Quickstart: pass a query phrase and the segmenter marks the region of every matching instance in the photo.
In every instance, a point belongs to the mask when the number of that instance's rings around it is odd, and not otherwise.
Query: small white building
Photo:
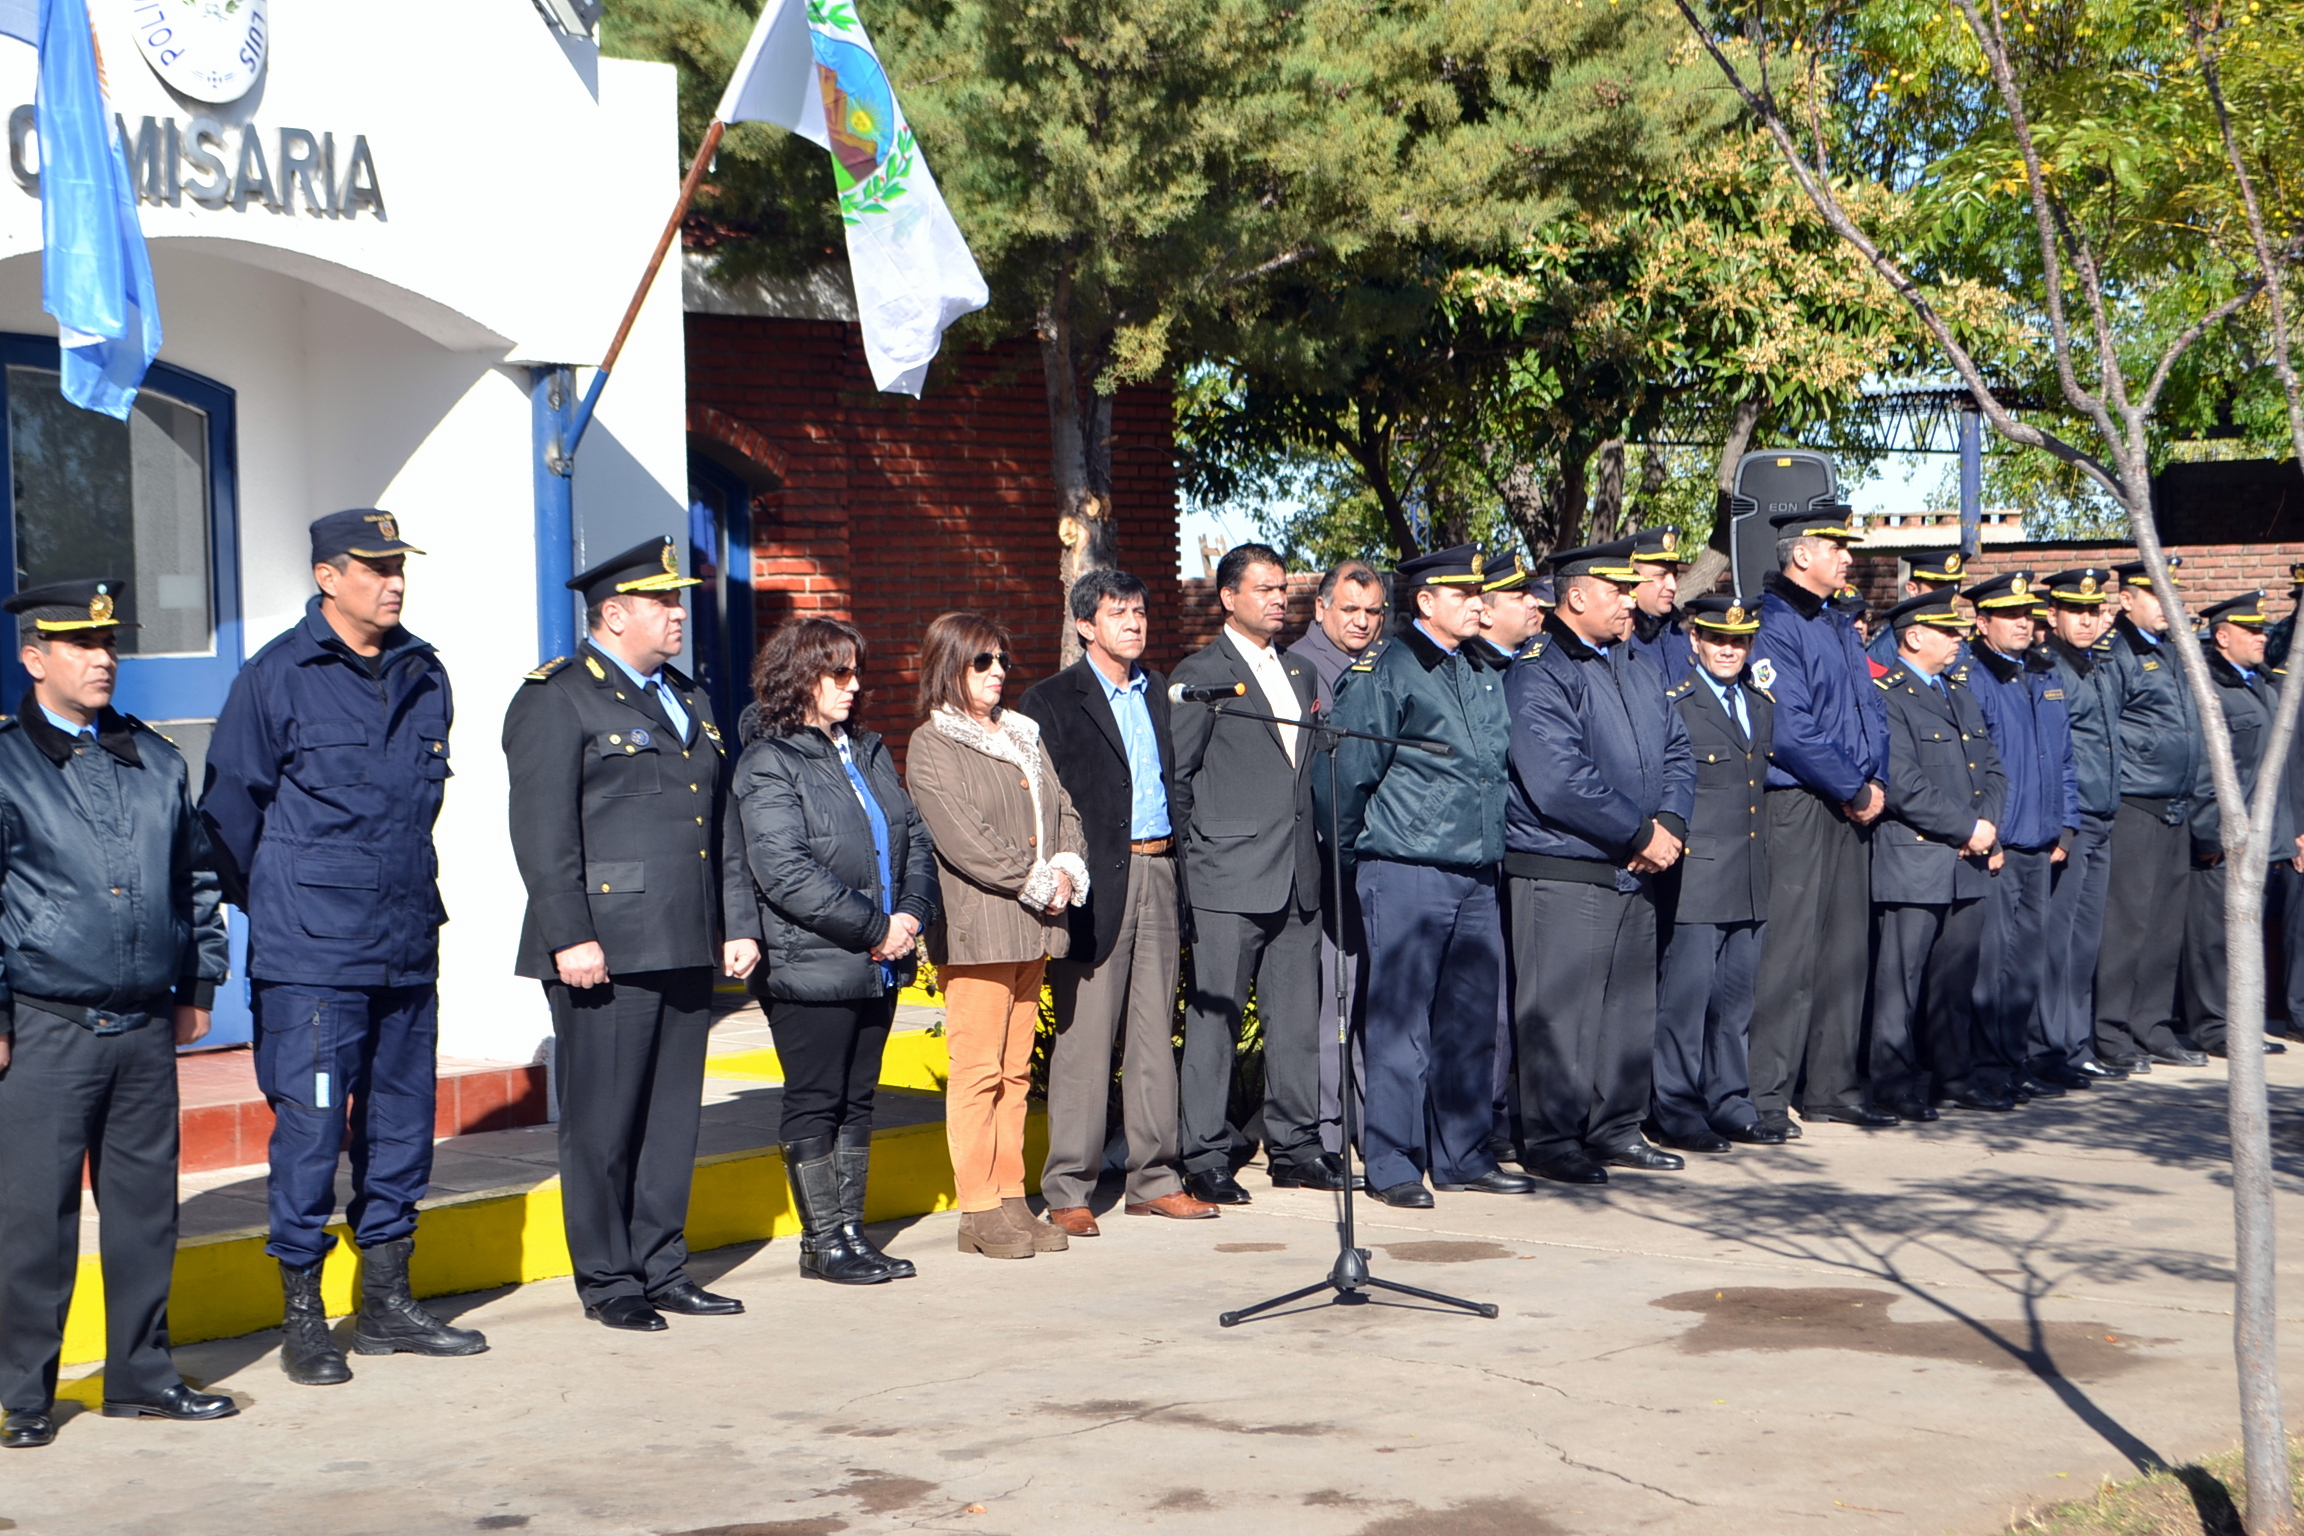
[[[600,359],[676,197],[679,169],[672,68],[600,58],[592,41],[557,29],[531,0],[409,0],[383,7],[287,0],[90,0],[109,90],[131,148],[166,339],[129,424],[74,409],[58,395],[54,320],[42,312],[34,51],[0,39],[12,178],[0,178],[0,424],[11,471],[0,487],[0,585],[109,573],[127,580],[139,629],[126,638],[120,703],[199,753],[237,667],[299,616],[311,591],[306,524],[331,509],[380,506],[428,556],[412,559],[406,623],[437,646],[459,698],[452,779],[437,838],[445,903],[440,1012],[443,1054],[531,1060],[550,1030],[539,986],[510,974],[524,899],[509,847],[500,727],[505,704],[538,658],[540,603],[571,606],[537,552],[551,369]],[[679,534],[689,522],[680,274],[673,261],[652,291],[575,466],[576,567],[656,533]],[[218,1016],[220,1038],[247,1024],[239,981]],[[10,646],[0,691],[11,704],[25,685]]]

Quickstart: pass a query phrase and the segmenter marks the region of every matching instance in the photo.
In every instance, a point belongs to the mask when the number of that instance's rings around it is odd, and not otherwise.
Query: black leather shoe
[[[1478,1192],[1500,1194],[1523,1194],[1531,1192],[1536,1188],[1536,1180],[1523,1173],[1512,1173],[1496,1167],[1476,1180],[1461,1182],[1434,1182],[1434,1188],[1442,1192]]]
[[[37,1448],[51,1444],[55,1437],[55,1423],[47,1413],[25,1410],[8,1412],[0,1422],[0,1448],[10,1449]]]
[[[1964,1109],[1982,1112],[2011,1112],[2017,1105],[2012,1098],[1982,1087],[1964,1085],[1959,1087],[1946,1087],[1943,1091],[1943,1101]]]
[[[2096,1083],[2106,1083],[2124,1081],[2131,1073],[2123,1067],[2090,1055],[2079,1062],[2074,1070],[2077,1075]]]
[[[1184,1190],[1196,1199],[1206,1203],[1220,1205],[1244,1205],[1252,1202],[1247,1191],[1239,1185],[1230,1172],[1222,1169],[1186,1174],[1183,1181]]]
[[[2267,1055],[2285,1054],[2287,1048],[2285,1044],[2276,1040],[2268,1039],[2264,1042],[2263,1053]],[[2211,1047],[2206,1054],[2222,1059],[2228,1059],[2228,1051],[2224,1046]]]
[[[1507,1135],[1492,1134],[1484,1140],[1482,1151],[1490,1160],[1499,1164],[1519,1162],[1518,1150]]]
[[[2030,1098],[2051,1098],[2064,1096],[2065,1089],[2061,1086],[2028,1072],[2016,1080],[2011,1086],[2012,1095],[2018,1091]]]
[[[1279,1189],[1304,1188],[1328,1191],[1342,1190],[1345,1186],[1345,1176],[1341,1157],[1336,1154],[1321,1154],[1316,1160],[1309,1162],[1278,1162],[1269,1169],[1269,1176],[1272,1186]],[[1354,1187],[1362,1187],[1356,1181]]]
[[[1722,1133],[1729,1142],[1756,1145],[1783,1145],[1788,1140],[1783,1127],[1761,1122],[1750,1125],[1734,1127]]]
[[[742,1314],[746,1308],[741,1300],[705,1291],[690,1280],[683,1277],[648,1297],[648,1304],[658,1311],[691,1316],[729,1316]]]
[[[1685,1168],[1685,1160],[1674,1153],[1663,1151],[1642,1140],[1637,1140],[1612,1151],[1599,1161],[1607,1165],[1651,1171],[1676,1171]]]
[[[2094,1080],[2085,1073],[2067,1064],[2060,1063],[2048,1067],[2032,1074],[2036,1080],[2067,1091],[2085,1091],[2094,1087]]]
[[[1684,1136],[1664,1134],[1656,1138],[1662,1145],[1680,1151],[1711,1155],[1724,1154],[1731,1151],[1733,1144],[1730,1138],[1708,1129]]]
[[[2209,1058],[2201,1051],[2178,1046],[2166,1051],[2152,1051],[2149,1060],[2155,1064],[2193,1067],[2204,1066]]]
[[[1576,1150],[1524,1165],[1537,1177],[1554,1182],[1585,1185],[1599,1185],[1608,1183],[1608,1176],[1604,1167]]]
[[[1916,1100],[1885,1101],[1880,1107],[1885,1111],[1893,1114],[1901,1121],[1924,1123],[1938,1121],[1940,1117],[1938,1111],[1927,1103]]]
[[[1761,1125],[1779,1132],[1786,1141],[1795,1141],[1803,1138],[1804,1132],[1801,1126],[1787,1115],[1782,1115],[1772,1118],[1763,1118]]]
[[[206,1421],[234,1416],[241,1410],[230,1396],[199,1392],[180,1382],[149,1399],[103,1401],[101,1412],[106,1418],[130,1418],[155,1417],[181,1421]]]
[[[1861,1106],[1846,1108],[1834,1106],[1804,1109],[1800,1113],[1804,1120],[1820,1122],[1834,1122],[1866,1128],[1882,1128],[1898,1125],[1898,1115],[1880,1110]]]
[[[1413,1209],[1430,1209],[1434,1204],[1432,1193],[1420,1182],[1407,1182],[1386,1188],[1370,1190],[1372,1197],[1388,1206]]]
[[[613,1329],[650,1332],[667,1330],[668,1326],[661,1314],[642,1297],[624,1295],[612,1297],[598,1304],[586,1306],[585,1313],[587,1317]]]

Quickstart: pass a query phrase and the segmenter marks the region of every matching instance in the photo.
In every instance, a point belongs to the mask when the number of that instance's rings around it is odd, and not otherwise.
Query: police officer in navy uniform
[[[1955,587],[1968,575],[1964,557],[1955,549],[1943,553],[1912,556],[1899,601]],[[1894,629],[1883,617],[1868,641],[1867,654],[1885,670],[1898,664],[1898,644]]]
[[[1640,574],[1632,567],[1633,539],[1557,554],[1552,563],[1558,601],[1538,648],[1514,663],[1506,685],[1513,721],[1505,864],[1516,965],[1515,1022],[1518,1034],[1525,1169],[1550,1180],[1582,1184],[1606,1182],[1608,1165],[1654,1170],[1679,1169],[1684,1160],[1647,1143],[1639,1130],[1649,1111],[1657,1021],[1658,933],[1654,880],[1677,863],[1687,840],[1696,780],[1687,731],[1653,666],[1628,650]]]
[[[257,1078],[275,1118],[269,1148],[270,1253],[279,1261],[286,1306],[280,1366],[298,1384],[341,1384],[351,1373],[327,1326],[320,1288],[340,1156],[350,1135],[354,1184],[348,1210],[363,1277],[353,1348],[363,1354],[470,1355],[488,1347],[480,1332],[445,1326],[414,1300],[407,1273],[433,1160],[439,925],[444,921],[432,835],[447,783],[453,708],[449,679],[434,650],[400,623],[408,544],[390,513],[354,508],[311,523],[311,564],[318,588],[299,623],[263,647],[235,677],[208,752],[201,814],[215,845],[228,899],[248,914]]]
[[[2183,999],[2187,1032],[2195,1048],[2213,1055],[2226,1056],[2228,959],[2226,951],[2225,894],[2227,855],[2222,840],[2221,811],[2204,751],[2197,772],[2191,819],[2192,865],[2184,924]],[[2284,679],[2265,666],[2267,620],[2260,590],[2225,600],[2201,611],[2208,628],[2207,665],[2223,711],[2242,792],[2252,801],[2264,768],[2264,753]],[[2280,869],[2304,870],[2304,838],[2299,837],[2293,784],[2274,797],[2267,888],[2276,888]],[[2267,1039],[2264,1050],[2276,1054],[2286,1051],[2285,1044]]]
[[[1693,665],[1689,635],[1678,604],[1678,580],[1687,563],[1676,528],[1659,525],[1633,533],[1633,566],[1642,579],[1634,594],[1633,630],[1627,642],[1633,652],[1653,666],[1670,689],[1687,678]]]
[[[1485,648],[1482,652],[1502,671],[1535,643],[1544,622],[1544,610],[1538,601],[1533,573],[1516,551],[1507,566],[1492,565],[1482,587],[1483,608],[1480,634],[1466,645]],[[1516,1044],[1512,1022],[1513,952],[1507,918],[1498,905],[1503,964],[1498,1000],[1496,1054],[1492,1068],[1493,1126],[1486,1146],[1490,1156],[1500,1161],[1517,1158],[1516,1103]]]
[[[1886,806],[1888,762],[1885,710],[1867,658],[1850,621],[1828,606],[1850,570],[1848,511],[1842,504],[1773,515],[1780,569],[1765,582],[1751,674],[1776,699],[1774,753],[1768,777],[1770,868],[1769,914],[1751,1040],[1752,1097],[1763,1121],[1796,1137],[1787,1113],[1797,1091],[1802,1117],[1874,1127],[1894,1122],[1866,1105],[1860,1049],[1869,958],[1867,837]]]
[[[2115,624],[2109,654],[2115,684],[2121,803],[2113,826],[2110,882],[2095,981],[2095,1026],[2098,1052],[2107,1063],[2131,1072],[2149,1072],[2151,1063],[2200,1066],[2207,1060],[2174,1033],[2183,925],[2170,917],[2184,908],[2192,864],[2190,827],[2197,770],[2203,754],[2198,708],[2166,638],[2169,620],[2142,561],[2115,566],[2125,608]],[[2180,586],[2181,557],[2169,557],[2170,579]]]
[[[706,693],[669,664],[683,646],[682,590],[698,583],[680,573],[675,542],[659,536],[598,563],[566,584],[584,596],[588,634],[573,659],[557,658],[530,673],[505,716],[512,844],[529,897],[516,970],[543,983],[553,1018],[559,1103],[558,1142],[567,1238],[585,1314],[611,1328],[654,1332],[666,1327],[661,1312],[719,1316],[742,1311],[741,1302],[705,1292],[687,1277],[684,1226],[695,1156],[715,971],[746,977],[759,960],[760,916],[733,822],[726,815],[727,753]]]
[[[2062,680],[2045,649],[2033,645],[2034,615],[2043,604],[2032,571],[2002,573],[1963,592],[1976,611],[1977,632],[1966,665],[1956,670],[1984,715],[2006,782],[2005,807],[1997,822],[2004,857],[1988,895],[1974,991],[1981,1036],[1994,1056],[1984,1080],[2018,1102],[2065,1093],[2064,1083],[2032,1074],[2031,1026],[2047,972],[2047,933],[2053,868],[2065,862],[2080,830],[2080,812],[2075,760]]]
[[[1677,1151],[1726,1152],[1732,1143],[1783,1144],[1782,1132],[1763,1126],[1750,1098],[1749,1036],[1768,893],[1765,783],[1773,736],[1774,702],[1748,675],[1749,646],[1760,625],[1757,612],[1730,595],[1707,593],[1686,605],[1696,658],[1689,677],[1668,692],[1688,735],[1696,781],[1686,855],[1657,882],[1661,953],[1651,1117],[1658,1142]]]
[[[2099,1060],[2094,1050],[2093,985],[2111,869],[2112,826],[2119,806],[2116,682],[2106,643],[2116,585],[2108,568],[2084,567],[2054,573],[2035,588],[2046,593],[2050,634],[2045,648],[2062,690],[2071,733],[2080,819],[2065,860],[2052,867],[2045,937],[2046,973],[2031,1032],[2032,1076],[2069,1088],[2119,1080],[2127,1075]]]
[[[1878,681],[1890,729],[1889,810],[1871,838],[1871,887],[1877,935],[1869,1057],[1872,1101],[1877,1112],[1910,1121],[1934,1121],[1939,1099],[1982,1111],[2010,1111],[2015,1103],[1984,1080],[1990,1054],[1979,1034],[1973,983],[1988,891],[2001,860],[1999,824],[2008,788],[1977,700],[1957,676],[1962,637],[1970,628],[1947,590],[1910,597],[1889,611],[1886,624],[1899,640],[1898,663]]]
[[[227,939],[212,851],[193,808],[185,760],[165,738],[112,708],[123,586],[112,580],[65,581],[19,591],[3,605],[19,618],[21,664],[33,679],[14,719],[0,718],[0,1411],[0,1449],[49,1445],[63,1333],[78,1271],[83,1164],[98,1208],[107,1342],[103,1414],[208,1421],[238,1412],[232,1398],[187,1387],[170,1358],[167,1312],[177,1234],[179,1115],[176,1050],[206,1034],[214,988],[227,974]]]
[[[1492,1128],[1494,1013],[1502,961],[1496,898],[1498,865],[1503,855],[1508,725],[1501,672],[1476,647],[1487,566],[1478,546],[1463,545],[1404,561],[1397,574],[1395,600],[1408,620],[1388,646],[1354,664],[1337,697],[1336,722],[1342,728],[1447,745],[1448,756],[1348,738],[1336,749],[1337,826],[1347,879],[1356,882],[1366,941],[1366,1185],[1384,1204],[1421,1209],[1434,1204],[1424,1174],[1440,1189],[1524,1194],[1534,1181],[1502,1169],[1484,1146]]]

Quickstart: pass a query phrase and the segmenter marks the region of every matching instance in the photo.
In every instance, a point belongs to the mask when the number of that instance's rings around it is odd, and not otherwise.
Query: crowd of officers
[[[516,964],[551,1008],[566,1237],[585,1314],[624,1331],[743,1311],[687,1277],[684,1228],[716,979],[742,977],[765,1005],[785,1068],[783,1147],[807,1275],[854,1285],[912,1277],[862,1230],[874,1087],[897,996],[925,949],[948,988],[949,1123],[964,1252],[1021,1259],[1100,1234],[1090,1199],[1117,1156],[1129,1215],[1206,1220],[1252,1198],[1238,1176],[1260,1146],[1272,1187],[1343,1190],[1353,1140],[1376,1199],[1423,1208],[1436,1190],[1517,1193],[1799,1138],[1803,1120],[1883,1128],[1959,1109],[1995,1113],[2224,1049],[2223,852],[2197,708],[2168,648],[2167,617],[2140,565],[2001,575],[1965,588],[1957,555],[1913,563],[1906,596],[1869,632],[1847,586],[1854,535],[1831,507],[1776,517],[1778,569],[1756,602],[1676,591],[1684,556],[1669,528],[1552,556],[1547,576],[1465,545],[1376,570],[1347,561],[1322,578],[1312,629],[1286,649],[1287,571],[1266,545],[1229,550],[1216,573],[1223,628],[1167,677],[1147,667],[1148,592],[1125,571],[1089,571],[1069,595],[1081,659],[1008,703],[1009,636],[984,614],[944,614],[924,636],[909,783],[862,725],[864,637],[832,618],[791,619],[763,647],[734,743],[681,671],[686,577],[671,539],[650,539],[577,575],[587,636],[519,686],[504,721],[512,843],[528,900]],[[409,1273],[432,1160],[440,903],[432,832],[450,772],[451,688],[436,653],[400,623],[411,545],[389,513],[359,508],[315,520],[308,611],[237,674],[196,789],[176,747],[112,705],[127,593],[111,578],[50,583],[11,596],[30,688],[0,745],[0,1449],[47,1445],[77,1258],[82,1164],[101,1210],[107,1327],[104,1414],[207,1421],[238,1409],[176,1374],[166,1324],[176,1227],[176,1049],[200,1039],[227,966],[224,901],[247,913],[257,1077],[272,1111],[269,1244],[284,1296],[283,1371],[305,1386],[352,1378],[320,1297],[342,1153],[361,1284],[351,1352],[474,1355],[488,1343],[418,1303]],[[2210,605],[2200,618],[2243,787],[2257,782],[2279,685],[2260,592]],[[2281,798],[2269,903],[2288,925],[2289,1017],[2304,1017],[2304,824]],[[1042,1217],[1024,1201],[1024,1100],[1043,974],[1055,994]],[[1261,1083],[1238,1081],[1250,1007],[1261,1029]]]

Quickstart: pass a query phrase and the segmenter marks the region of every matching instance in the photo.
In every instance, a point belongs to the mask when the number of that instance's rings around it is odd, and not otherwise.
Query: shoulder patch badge
[[[607,680],[606,675],[597,658],[587,655],[584,659],[584,665],[589,672],[596,680],[604,682]]]
[[[545,681],[568,664],[569,658],[565,656],[556,656],[524,674],[524,681]]]
[[[1772,687],[1777,673],[1771,658],[1763,658],[1751,664],[1751,675],[1754,683],[1764,689]]]

